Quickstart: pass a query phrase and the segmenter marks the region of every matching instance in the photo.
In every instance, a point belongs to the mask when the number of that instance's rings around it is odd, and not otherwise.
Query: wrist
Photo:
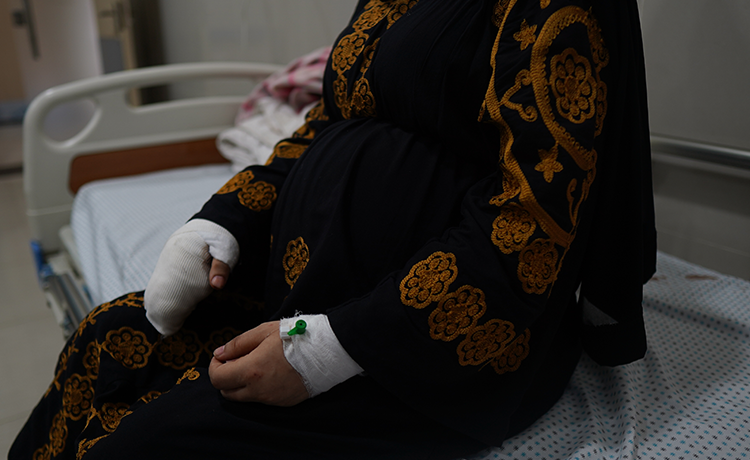
[[[329,323],[326,315],[302,315],[297,317],[281,319],[279,329],[283,344],[284,354],[288,362],[300,375],[309,394],[313,397],[354,376],[363,372],[362,368],[350,357],[336,337]],[[304,320],[306,324],[305,332],[301,334],[295,333],[290,336],[289,331],[294,329],[298,320]]]

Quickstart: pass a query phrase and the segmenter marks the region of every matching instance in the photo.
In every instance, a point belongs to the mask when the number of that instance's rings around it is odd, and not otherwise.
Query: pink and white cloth
[[[322,94],[322,87],[323,75],[327,61],[331,51],[331,47],[324,47],[296,59],[289,64],[282,70],[271,75],[252,91],[248,98],[242,105],[236,119],[237,124],[252,116],[258,100],[267,97],[272,97],[291,106],[298,113],[304,108],[319,100]]]
[[[296,129],[303,125],[306,113],[321,98],[323,74],[331,48],[327,47],[312,52],[293,61],[283,69],[267,78],[253,90],[241,106],[235,119],[235,127],[224,131],[217,137],[217,147],[223,156],[232,162],[232,172],[238,172],[251,165],[264,164],[272,153],[273,147],[282,139],[290,137]]]

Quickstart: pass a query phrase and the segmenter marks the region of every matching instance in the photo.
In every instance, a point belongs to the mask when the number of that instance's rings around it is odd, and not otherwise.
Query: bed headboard
[[[169,65],[115,73],[70,83],[49,89],[33,100],[25,116],[23,130],[24,168],[24,187],[27,211],[33,238],[39,241],[47,253],[60,248],[59,229],[69,222],[74,193],[86,182],[97,179],[134,174],[173,167],[212,163],[223,161],[214,147],[214,139],[220,131],[232,126],[238,107],[244,99],[243,95],[228,97],[203,97],[132,107],[126,99],[130,89],[165,84],[188,79],[229,78],[259,80],[280,69],[278,65],[251,63],[198,63]],[[62,104],[82,99],[92,99],[96,105],[92,119],[78,134],[65,141],[55,141],[46,135],[43,128],[45,117],[54,108]]]

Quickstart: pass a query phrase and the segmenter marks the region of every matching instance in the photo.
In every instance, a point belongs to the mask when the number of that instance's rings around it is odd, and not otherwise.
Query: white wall
[[[652,134],[684,139],[750,151],[750,17],[750,2],[741,0],[639,0],[644,38]],[[750,279],[750,173],[736,170],[729,174],[705,171],[699,163],[678,165],[659,162],[654,164],[655,198],[660,249],[687,260],[724,273]]]
[[[330,45],[348,21],[356,5],[355,0],[159,0],[161,11],[166,63],[175,63],[210,61],[254,61],[284,64],[319,47]],[[237,85],[219,81],[182,85],[172,88],[172,97],[180,98],[200,94],[237,94]],[[242,93],[250,88],[241,88]]]
[[[13,37],[27,101],[31,101],[37,95],[48,88],[76,80],[96,76],[102,73],[101,55],[99,49],[93,5],[90,0],[36,0],[31,2],[39,53],[38,59],[33,57],[27,29],[14,27]],[[84,102],[72,102],[51,111],[45,121],[45,131],[54,139],[65,139],[76,133],[85,126],[93,113],[94,107],[89,101]],[[10,0],[5,3],[10,9],[22,9],[22,3],[18,0]]]

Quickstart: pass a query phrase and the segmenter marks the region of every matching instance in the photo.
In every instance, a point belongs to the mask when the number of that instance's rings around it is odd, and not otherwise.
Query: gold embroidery
[[[47,397],[53,388],[60,390],[60,378],[67,367],[68,362],[72,354],[79,351],[75,346],[75,341],[71,340],[70,344],[66,350],[61,354],[55,376],[51,384],[45,393],[44,397]]]
[[[528,211],[514,203],[512,203],[503,207],[498,218],[493,222],[493,231],[491,235],[492,242],[505,254],[510,254],[522,250],[527,244],[537,227],[535,220]]]
[[[405,305],[421,309],[433,302],[439,301],[448,291],[451,283],[456,279],[458,273],[455,255],[451,253],[435,252],[426,259],[414,265],[407,276],[400,282],[401,301]]]
[[[496,372],[501,375],[510,372],[516,371],[520,366],[522,362],[528,355],[530,351],[529,341],[530,339],[530,330],[526,329],[523,334],[519,335],[514,341],[507,346],[503,352],[490,363]]]
[[[596,175],[597,152],[592,148],[583,146],[561,123],[565,121],[575,124],[590,122],[595,128],[594,137],[600,135],[607,109],[607,86],[601,79],[600,73],[610,60],[597,21],[590,12],[574,6],[566,6],[552,13],[539,31],[524,25],[512,36],[523,45],[528,42],[532,46],[528,70],[522,69],[517,73],[514,85],[504,90],[496,86],[502,68],[497,61],[501,41],[505,40],[504,29],[509,13],[517,3],[510,0],[501,21],[491,60],[493,75],[480,111],[480,121],[492,122],[499,129],[501,150],[500,163],[503,175],[503,194],[492,198],[489,203],[502,207],[507,206],[508,200],[515,199],[528,212],[547,239],[540,239],[522,250],[518,262],[518,276],[526,293],[543,294],[556,279],[560,263],[576,234],[578,226],[578,210],[587,197]],[[501,111],[502,107],[514,110],[527,122],[532,122],[531,113],[537,114],[555,142],[549,151],[539,149],[540,161],[534,169],[541,172],[546,182],[551,183],[557,173],[563,172],[563,162],[557,160],[562,153],[566,153],[585,174],[585,179],[566,177],[568,202],[571,225],[552,217],[538,201],[521,165],[513,153],[514,133]],[[550,49],[557,38],[565,29],[577,24],[586,28],[590,50],[568,48],[555,56],[549,56]],[[521,104],[514,103],[510,100],[525,87],[530,85],[534,96],[536,106],[523,108]],[[545,9],[551,2],[542,0],[540,6]],[[562,257],[558,255],[557,245],[564,249]],[[580,196],[573,195],[580,187]],[[536,34],[536,39],[532,41],[532,34]],[[495,231],[499,227],[496,220]],[[590,56],[582,51],[591,52]]]
[[[571,122],[579,124],[595,116],[598,84],[592,75],[591,66],[588,59],[579,55],[573,48],[568,48],[563,53],[552,58],[551,63],[552,70],[549,83],[556,100],[556,108],[561,115]]]
[[[536,36],[535,33],[538,25],[529,26],[525,18],[522,22],[520,31],[515,33],[513,36],[515,40],[521,43],[521,50],[525,50],[529,46],[533,44],[536,40]]]
[[[61,454],[65,447],[68,435],[68,431],[66,423],[66,418],[63,410],[54,416],[52,422],[49,434],[50,442],[37,449],[31,457],[35,460],[47,460],[54,456]]]
[[[256,211],[261,211],[270,209],[277,196],[275,186],[263,181],[259,181],[250,185],[239,193],[238,196],[242,205]]]
[[[287,141],[281,141],[275,148],[274,155],[268,160],[267,165],[276,157],[290,159],[295,159],[299,158],[303,154],[307,147],[307,145],[295,143]]]
[[[50,459],[52,454],[50,450],[50,446],[48,444],[44,444],[44,445],[36,450],[33,454],[32,459],[35,460],[48,460]]]
[[[495,4],[492,17],[492,21],[495,26],[500,28],[504,23],[505,18],[510,4],[510,0],[498,0]]]
[[[315,134],[315,130],[311,128],[310,123],[314,121],[327,121],[329,118],[325,113],[324,101],[321,99],[316,106],[309,111],[305,118],[305,124],[301,127],[292,135],[292,139],[283,140],[277,143],[272,154],[267,161],[266,165],[270,165],[276,157],[288,159],[299,159],[309,144],[296,142],[293,140],[310,140],[314,138]]]
[[[515,197],[519,194],[521,189],[518,180],[513,174],[509,172],[505,165],[501,163],[499,166],[502,176],[503,194],[495,196],[491,198],[490,203],[497,206],[502,206],[509,200]]]
[[[270,209],[277,196],[276,190],[275,186],[263,181],[251,182],[255,177],[252,171],[244,171],[237,174],[220,189],[216,194],[226,194],[238,191],[238,199],[242,205],[256,212]]]
[[[94,395],[94,390],[89,377],[74,374],[67,379],[64,386],[63,393],[63,399],[62,403],[64,414],[73,420],[79,420],[89,412]]]
[[[535,166],[535,170],[543,173],[544,178],[546,182],[551,183],[555,173],[563,172],[563,165],[557,161],[559,152],[558,151],[558,144],[556,144],[549,151],[539,150],[539,154],[541,162]]]
[[[133,413],[128,410],[129,405],[125,403],[119,403],[115,404],[111,403],[105,403],[102,408],[97,414],[101,422],[102,427],[107,431],[111,433],[114,432],[119,425],[122,418],[127,415]]]
[[[537,239],[531,244],[524,248],[519,257],[518,276],[522,283],[522,287],[524,291],[530,294],[544,294],[549,286],[555,282],[557,275],[557,268],[558,254],[553,243],[549,240]]]
[[[139,398],[141,401],[147,404],[158,398],[162,393],[154,390]]]
[[[130,293],[126,295],[107,303],[101,305],[90,312],[82,321],[71,339],[71,343],[75,342],[82,334],[88,325],[94,325],[96,322],[95,318],[99,315],[110,310],[113,307],[124,306],[138,308],[143,308],[143,296],[138,293]]]
[[[503,352],[505,345],[511,341],[515,335],[514,329],[514,325],[510,322],[497,319],[492,319],[487,323],[472,330],[460,344],[457,350],[459,357],[459,363],[463,366],[471,365],[476,366],[481,364],[499,355]]]
[[[100,349],[99,345],[95,340],[87,345],[86,352],[83,359],[83,364],[87,371],[87,376],[93,380],[95,380],[98,376],[99,367],[100,363]]]
[[[97,443],[104,438],[110,435],[107,434],[91,440],[84,439],[79,443],[79,447],[77,455],[77,460],[81,460],[88,451],[91,448]]]
[[[465,333],[477,324],[479,318],[483,316],[486,310],[485,296],[482,290],[467,285],[460,288],[455,292],[449,294],[442,299],[437,308],[433,311],[428,320],[430,328],[430,335],[434,340],[452,341],[460,335]]]
[[[180,384],[186,379],[190,381],[194,381],[198,379],[200,377],[200,373],[194,368],[191,368],[186,371],[183,375],[183,376],[178,379],[175,385],[179,385]]]
[[[224,185],[215,193],[219,194],[227,194],[238,190],[242,190],[251,183],[255,176],[252,171],[248,170],[249,171],[243,171],[239,173],[234,176]]]
[[[514,103],[510,101],[511,97],[517,93],[523,86],[529,86],[532,82],[530,72],[524,69],[519,72],[516,77],[514,86],[507,90],[500,103],[510,109],[517,111],[523,120],[529,122],[535,122],[538,116],[537,110],[532,105],[525,108],[520,104]]]
[[[195,332],[183,329],[180,329],[177,333],[168,337],[161,339],[155,346],[156,355],[161,364],[175,369],[183,369],[190,366],[194,366],[198,361],[203,348],[202,344],[198,341],[198,336]]]
[[[129,369],[137,369],[146,366],[149,357],[153,350],[153,346],[148,341],[145,334],[139,331],[136,331],[129,327],[122,327],[122,328],[108,332],[105,341],[102,345],[102,349],[111,355],[116,360]]]
[[[64,450],[68,433],[65,417],[64,413],[60,412],[53,419],[52,426],[50,432],[50,446],[49,451],[52,456],[57,456]]]
[[[333,85],[335,102],[343,117],[347,119],[357,116],[372,116],[376,115],[375,99],[365,74],[369,68],[377,46],[378,40],[368,46],[366,45],[371,36],[366,31],[373,28],[385,19],[387,23],[385,28],[388,29],[411,8],[417,4],[417,0],[395,0],[387,2],[380,0],[370,0],[365,6],[363,11],[352,25],[353,32],[341,38],[332,52],[331,61],[333,70],[337,73],[337,77]],[[349,79],[346,75],[355,65],[358,59],[364,55],[364,59],[359,68],[359,77],[355,82],[350,95]],[[353,74],[350,79],[354,82]]]
[[[310,257],[309,249],[301,236],[287,244],[286,253],[283,258],[282,262],[285,272],[285,281],[293,288],[299,277],[306,267]]]
[[[553,13],[545,24],[533,48],[530,67],[534,91],[539,111],[545,124],[557,143],[565,149],[582,169],[588,172],[595,164],[596,152],[587,150],[561,125],[557,122],[549,98],[548,88],[551,87],[556,99],[556,105],[559,114],[568,120],[577,123],[594,116],[595,112],[600,112],[602,122],[606,109],[606,97],[598,94],[600,90],[606,94],[606,85],[600,79],[600,70],[607,65],[609,58],[596,20],[587,12],[579,7],[567,6]],[[563,30],[577,22],[587,27],[592,54],[596,70],[592,72],[587,58],[579,56],[575,50],[567,49],[560,55],[553,58],[551,62],[552,67],[550,79],[546,78],[546,58],[552,43]],[[597,124],[601,118],[597,114]]]

